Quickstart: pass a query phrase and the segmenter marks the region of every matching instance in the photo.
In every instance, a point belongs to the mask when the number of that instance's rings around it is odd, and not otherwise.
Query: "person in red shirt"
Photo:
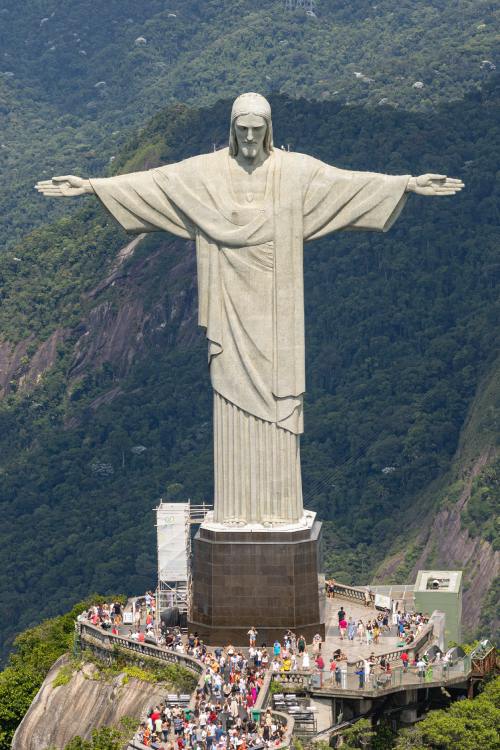
[[[161,714],[157,706],[152,713],[151,712],[150,717],[153,722],[154,723],[157,719],[161,718]]]
[[[145,636],[144,632],[140,632],[138,635],[138,639],[137,637],[138,642],[144,642],[145,640]]]
[[[407,652],[403,651],[401,655],[401,660],[403,664],[403,672],[407,673],[408,669],[409,657]]]

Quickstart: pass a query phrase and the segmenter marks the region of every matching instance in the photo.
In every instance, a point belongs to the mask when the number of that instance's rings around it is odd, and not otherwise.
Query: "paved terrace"
[[[378,612],[373,606],[368,606],[357,600],[348,600],[337,597],[333,599],[328,599],[326,605],[326,636],[322,651],[325,662],[332,656],[333,652],[339,648],[344,652],[349,663],[369,658],[373,652],[376,656],[397,650],[401,639],[396,636],[396,628],[392,627],[390,632],[381,633],[378,644],[374,643],[367,645],[365,639],[361,644],[356,636],[354,641],[349,641],[346,636],[342,641],[339,634],[337,613],[341,605],[346,613],[346,620],[352,617],[355,622],[362,620],[365,625],[370,620],[376,619]]]

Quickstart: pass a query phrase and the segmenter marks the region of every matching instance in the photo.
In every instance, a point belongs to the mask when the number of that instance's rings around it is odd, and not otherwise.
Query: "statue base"
[[[248,630],[254,625],[258,631],[257,644],[270,646],[276,638],[281,640],[288,629],[310,641],[316,632],[325,637],[324,614],[324,580],[320,573],[320,542],[321,524],[312,513],[306,511],[304,519],[299,524],[267,528],[250,526],[230,527],[214,523],[208,518],[200,528],[193,541],[193,556],[190,612],[188,616],[188,628],[190,632],[197,632],[206,643],[212,645],[248,645]]]

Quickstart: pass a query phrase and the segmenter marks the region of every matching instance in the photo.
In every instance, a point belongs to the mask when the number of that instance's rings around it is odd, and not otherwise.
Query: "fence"
[[[76,627],[81,641],[91,646],[93,650],[101,650],[104,658],[109,660],[113,658],[113,649],[117,647],[140,656],[150,657],[171,664],[176,664],[189,670],[199,676],[203,673],[204,669],[203,665],[193,657],[153,645],[105,632],[100,628],[87,623],[77,623]]]
[[[366,589],[346,585],[335,582],[333,582],[333,591],[334,595],[357,601],[367,606],[374,606],[374,594]],[[327,581],[326,586],[326,590],[332,590]]]
[[[349,664],[335,676],[329,671],[314,670],[310,672],[296,672],[280,673],[274,676],[284,690],[292,690],[301,689],[315,693],[359,692],[373,694],[400,689],[409,689],[436,683],[440,685],[467,679],[471,671],[471,660],[469,655],[454,664],[449,664],[442,662],[427,666],[424,672],[419,673],[414,666],[406,672],[400,667],[395,667],[389,674],[375,670],[366,675],[363,669],[353,670]]]
[[[114,658],[112,653],[117,646],[130,654],[130,658],[150,657],[171,664],[177,664],[195,673],[200,679],[197,686],[201,686],[201,679],[205,672],[205,666],[193,657],[175,652],[164,648],[105,632],[100,628],[85,622],[78,622],[75,627],[80,641],[87,645],[102,658],[108,661]],[[294,721],[292,717],[278,711],[272,711],[273,718],[279,725],[286,727],[282,745],[276,746],[275,750],[284,750],[289,747],[294,728]],[[267,676],[256,705],[262,706],[266,700],[271,678]],[[135,737],[129,741],[128,750],[142,750],[147,748]]]

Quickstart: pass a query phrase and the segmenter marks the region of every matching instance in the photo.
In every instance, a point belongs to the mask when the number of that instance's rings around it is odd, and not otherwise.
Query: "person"
[[[417,673],[420,679],[423,680],[425,675],[426,665],[427,667],[425,660],[421,657],[416,660],[416,663]]]
[[[358,675],[359,681],[358,688],[360,689],[364,688],[365,682],[365,670],[364,665],[363,665],[356,670],[355,674]]]
[[[406,650],[404,650],[401,655],[401,659],[403,667],[403,671],[405,674],[408,670],[409,656]]]
[[[323,658],[320,652],[316,657],[315,662],[316,666],[319,671],[323,671],[325,666]]]
[[[363,623],[362,620],[358,620],[356,631],[357,632],[358,642],[362,643],[364,638],[365,632],[365,628]]]
[[[306,640],[304,636],[300,634],[297,644],[299,655],[303,654],[306,648]]]
[[[273,651],[275,658],[279,658],[281,654],[281,645],[279,641],[277,640],[276,639],[273,645]]]
[[[345,619],[346,615],[346,613],[342,605],[341,606],[337,613],[338,619],[339,624],[341,620]]]
[[[249,640],[249,646],[251,647],[255,647],[256,643],[256,639],[258,632],[255,627],[252,626],[248,632]]]
[[[292,662],[290,656],[286,656],[282,661],[281,672],[287,672],[291,671]]]
[[[341,687],[342,681],[342,671],[339,665],[337,665],[335,671],[335,682],[337,687]]]
[[[337,667],[337,663],[334,657],[333,656],[330,660],[330,664],[329,668],[332,679],[335,675],[335,671]]]
[[[307,671],[310,667],[310,663],[309,656],[307,651],[306,650],[303,654],[302,661],[302,669]]]
[[[344,616],[339,622],[339,626],[340,640],[344,640],[346,633],[348,624]]]
[[[352,617],[349,617],[349,619],[347,629],[347,636],[349,640],[350,641],[354,641],[355,636],[356,632],[356,624]]]
[[[312,644],[313,654],[317,654],[321,651],[322,645],[322,639],[321,635],[318,633],[314,635]]]

